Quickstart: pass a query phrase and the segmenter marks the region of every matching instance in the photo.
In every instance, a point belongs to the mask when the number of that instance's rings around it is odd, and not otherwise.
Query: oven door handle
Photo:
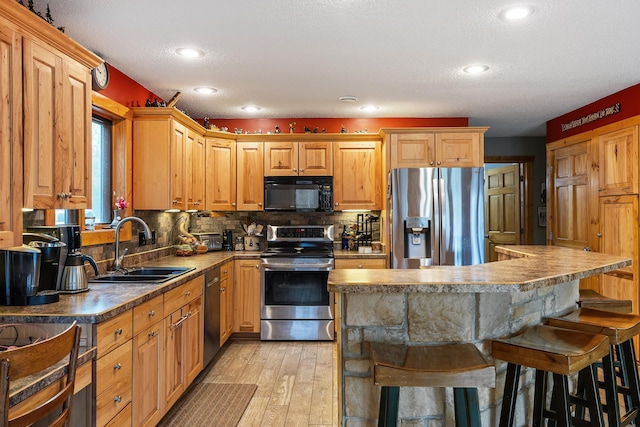
[[[332,262],[322,263],[311,263],[307,264],[299,263],[292,264],[292,263],[271,263],[262,263],[262,267],[266,270],[285,270],[290,271],[301,268],[305,268],[306,269],[311,268],[323,270],[330,270],[334,267]]]

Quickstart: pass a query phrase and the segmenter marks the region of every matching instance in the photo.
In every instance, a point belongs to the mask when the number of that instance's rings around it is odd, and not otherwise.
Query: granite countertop
[[[104,321],[155,297],[186,282],[227,261],[237,258],[259,258],[259,252],[216,251],[188,257],[169,256],[144,263],[145,266],[193,267],[195,269],[172,280],[158,284],[110,283],[89,283],[90,291],[73,294],[61,294],[59,302],[49,304],[26,306],[0,306],[0,322],[37,323],[71,323],[75,320],[79,323],[98,323]],[[126,267],[133,267],[125,263]]]
[[[375,270],[357,269],[334,270],[329,273],[328,290],[340,293],[393,293],[416,292],[497,292],[528,291],[619,269],[631,264],[630,258],[552,246],[521,246],[497,247],[495,251],[517,257],[516,259],[469,266],[434,266],[421,269],[379,269]]]

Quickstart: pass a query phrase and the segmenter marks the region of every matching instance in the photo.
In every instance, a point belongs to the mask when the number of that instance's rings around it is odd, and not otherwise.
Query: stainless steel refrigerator
[[[408,269],[432,265],[468,265],[484,263],[484,175],[483,168],[404,168],[391,170],[389,193],[391,212],[391,268]]]

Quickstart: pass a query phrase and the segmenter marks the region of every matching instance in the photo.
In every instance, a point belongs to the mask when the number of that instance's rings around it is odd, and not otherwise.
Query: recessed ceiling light
[[[474,64],[465,67],[462,69],[465,73],[474,75],[483,73],[488,71],[489,70],[489,66],[482,64]]]
[[[364,111],[369,112],[373,112],[381,108],[375,105],[364,105],[359,108],[363,110]]]
[[[253,105],[249,105],[241,107],[241,109],[247,112],[256,112],[260,110],[261,108],[257,106]]]
[[[530,6],[523,5],[516,6],[510,7],[501,11],[499,15],[503,20],[513,22],[522,20],[530,16],[534,13],[534,8]]]
[[[357,97],[355,96],[347,95],[349,96],[342,96],[337,99],[340,101],[346,103],[352,103],[357,101]]]
[[[204,56],[204,52],[200,49],[194,48],[180,48],[176,50],[176,53],[181,56],[189,58],[199,58]]]
[[[218,91],[214,88],[210,87],[197,87],[193,90],[201,94],[206,95],[215,93]]]

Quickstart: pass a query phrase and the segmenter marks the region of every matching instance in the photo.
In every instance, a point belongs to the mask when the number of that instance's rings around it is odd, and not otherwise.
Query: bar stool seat
[[[598,394],[596,373],[594,363],[609,353],[609,342],[607,336],[573,331],[544,325],[536,325],[513,337],[492,341],[492,358],[508,362],[500,423],[500,427],[509,427],[513,425],[515,414],[519,377],[522,366],[536,369],[533,417],[533,426],[542,426],[544,419],[555,420],[558,426],[572,426],[572,419],[583,421],[580,425],[603,426],[602,409]],[[568,377],[577,373],[585,385],[585,393],[584,398],[569,395],[568,386]],[[549,410],[546,404],[548,373],[553,375],[553,392]],[[572,404],[589,410],[589,421],[579,417],[580,413],[572,414]]]
[[[640,387],[633,338],[640,334],[640,316],[631,314],[592,309],[583,307],[564,316],[548,319],[548,325],[584,332],[602,334],[609,338],[610,346],[609,352],[602,360],[601,366],[604,372],[604,381],[599,386],[605,390],[606,402],[604,409],[608,415],[609,426],[624,426],[637,418],[640,410]],[[620,413],[620,398],[622,394],[625,405],[625,414]],[[619,382],[616,377],[615,368],[619,370]]]
[[[632,300],[627,300],[615,299],[607,297],[591,289],[580,289],[579,294],[578,306],[584,308],[590,308],[616,312],[625,313],[632,313]]]
[[[382,386],[378,426],[397,426],[399,395],[399,386],[422,387],[453,387],[456,417],[456,426],[481,427],[477,387],[495,388],[495,367],[473,344],[467,343],[457,344],[412,346],[370,342],[370,358],[374,383]]]

